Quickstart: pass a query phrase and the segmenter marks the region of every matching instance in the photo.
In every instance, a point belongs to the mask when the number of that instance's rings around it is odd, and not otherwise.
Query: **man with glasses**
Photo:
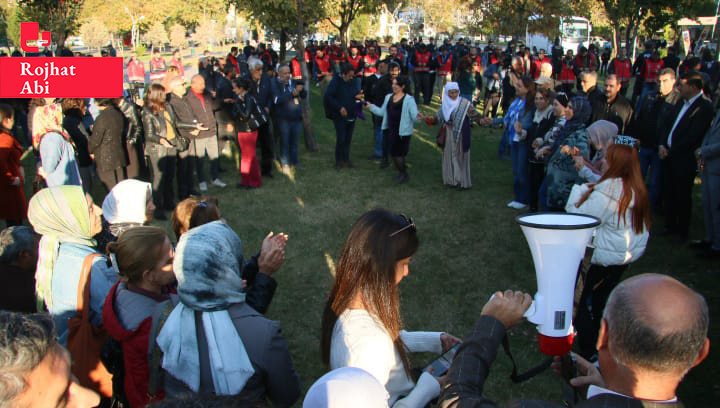
[[[270,106],[272,102],[272,78],[263,72],[263,63],[260,59],[254,58],[248,59],[249,78],[252,82],[250,93],[254,98],[258,106],[263,109],[266,115],[270,115]],[[273,138],[270,129],[270,121],[268,121],[258,128],[258,136],[257,143],[261,150],[261,172],[263,176],[272,178],[272,167],[274,158]]]

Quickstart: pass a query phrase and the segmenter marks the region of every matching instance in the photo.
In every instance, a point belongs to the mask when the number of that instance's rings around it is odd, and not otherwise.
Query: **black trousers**
[[[177,155],[177,173],[178,195],[180,200],[184,200],[194,193],[194,180],[195,158],[190,148],[183,152],[179,152]]]
[[[592,264],[588,270],[582,290],[574,323],[577,334],[575,342],[578,348],[580,355],[587,359],[591,357],[597,352],[596,345],[604,309],[611,291],[616,287],[628,265],[619,265],[603,266]]]
[[[537,212],[538,210],[539,191],[545,176],[545,167],[544,163],[539,163],[531,161],[529,163],[530,198],[529,206],[530,212]]]
[[[156,150],[147,157],[150,164],[150,170],[153,189],[153,198],[155,206],[159,210],[173,210],[175,205],[174,196],[173,180],[176,169],[176,156],[175,149],[166,148],[162,146],[156,146]]]
[[[679,157],[670,157],[661,161],[661,175],[663,186],[666,229],[683,237],[687,237],[689,233],[692,205],[692,190],[696,173],[696,166],[693,158],[690,156],[685,158]]]
[[[270,128],[270,124],[266,123],[258,128],[258,133],[257,144],[260,148],[261,152],[261,158],[260,162],[261,166],[261,172],[263,175],[267,175],[271,173],[274,159],[275,159],[273,137]]]
[[[430,74],[427,72],[415,72],[414,76],[415,80],[415,98],[418,105],[421,103],[420,96],[421,91],[423,96],[422,103],[426,105],[430,105],[431,95],[431,91],[432,85],[430,81]]]

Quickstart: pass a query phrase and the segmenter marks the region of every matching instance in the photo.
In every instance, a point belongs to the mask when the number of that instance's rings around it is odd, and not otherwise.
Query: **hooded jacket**
[[[635,202],[634,197],[621,220],[618,215],[618,205],[623,192],[623,184],[621,178],[611,178],[597,184],[587,200],[578,207],[575,205],[588,190],[587,184],[573,186],[565,208],[567,212],[591,215],[600,219],[601,223],[596,229],[593,244],[595,248],[591,262],[603,266],[628,264],[637,260],[644,253],[649,236],[648,230],[644,228],[642,233],[638,234],[633,231],[632,224],[632,212]]]

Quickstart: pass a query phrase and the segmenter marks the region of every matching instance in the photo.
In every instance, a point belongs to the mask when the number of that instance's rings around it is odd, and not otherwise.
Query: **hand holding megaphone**
[[[529,294],[519,291],[506,290],[505,292],[497,291],[485,305],[480,314],[493,317],[502,323],[507,331],[522,321],[524,315],[532,303],[532,298]]]

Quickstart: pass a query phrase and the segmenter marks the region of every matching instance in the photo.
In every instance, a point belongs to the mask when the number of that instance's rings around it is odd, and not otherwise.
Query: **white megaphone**
[[[531,306],[525,314],[528,321],[537,325],[539,348],[542,353],[553,356],[567,354],[572,346],[574,334],[572,318],[575,283],[578,269],[596,226],[600,224],[600,220],[593,216],[577,214],[555,213],[535,213],[516,217],[528,242],[534,262],[538,289]]]

